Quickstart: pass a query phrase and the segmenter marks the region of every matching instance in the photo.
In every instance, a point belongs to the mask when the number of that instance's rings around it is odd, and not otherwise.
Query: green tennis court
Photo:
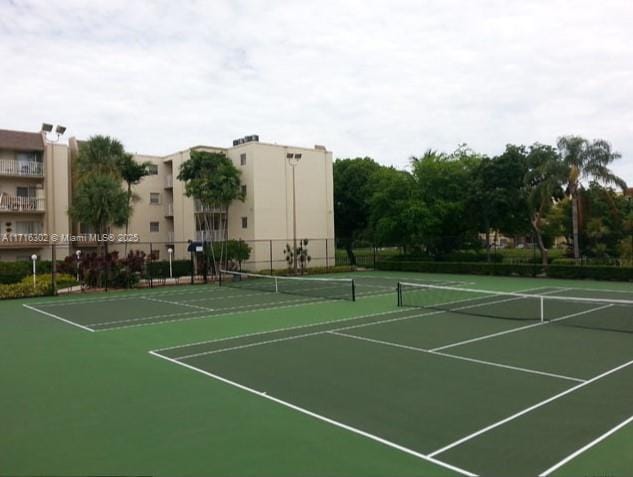
[[[261,286],[256,279],[238,279],[226,286],[203,286],[115,293],[111,295],[18,302],[0,323],[13,325],[8,330],[23,340],[34,321],[58,343],[73,343],[65,356],[80,348],[82,359],[95,359],[102,374],[119,373],[122,380],[153,381],[124,391],[131,404],[99,402],[110,411],[79,408],[68,401],[59,405],[96,422],[128,415],[134,454],[106,444],[114,460],[104,467],[109,471],[164,473],[165,468],[189,474],[202,470],[241,475],[575,475],[582,461],[588,470],[618,475],[631,461],[619,439],[633,416],[633,292],[628,285],[574,283],[550,280],[502,279],[369,272],[351,274],[342,281],[304,281],[287,291],[281,283]],[[47,461],[57,473],[80,473],[103,469],[103,462],[69,458],[62,463],[49,456]],[[142,440],[143,430],[134,426],[151,421],[151,430],[176,436],[179,443],[170,460],[159,452],[170,439]],[[7,457],[7,469],[26,473],[39,470],[16,457]],[[277,461],[290,447],[299,461],[287,467]],[[71,424],[68,433],[87,436],[96,429]],[[9,433],[20,442],[29,434],[18,430],[15,417]],[[17,363],[23,380],[29,371],[28,364]],[[356,302],[349,299],[347,288],[352,278]],[[210,454],[187,451],[212,446]],[[16,448],[12,440],[3,436],[5,448]],[[133,401],[141,400],[147,408],[138,411]],[[226,456],[221,464],[209,456]],[[191,427],[175,424],[182,417]],[[49,351],[54,356],[63,352],[55,347]],[[133,418],[133,408],[144,418]],[[99,373],[89,379],[100,381]]]

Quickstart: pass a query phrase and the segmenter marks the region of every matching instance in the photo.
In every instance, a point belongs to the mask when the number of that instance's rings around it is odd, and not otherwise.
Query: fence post
[[[273,242],[271,239],[269,242],[269,252],[270,270],[270,274],[273,275]]]
[[[192,250],[190,250],[191,271],[191,284],[193,285],[195,281],[194,274],[195,274],[194,257],[193,244],[192,246]]]
[[[377,253],[377,248],[375,244],[372,244],[373,256],[373,267],[374,271],[376,269]]]
[[[329,268],[329,257],[328,244],[328,240],[326,237],[325,242],[325,246],[326,270],[330,269]]]
[[[149,280],[150,284],[150,288],[153,288],[153,278],[152,269],[153,253],[153,249],[152,242],[149,243],[150,247],[149,263],[148,272]]]
[[[54,242],[52,245],[51,243],[51,252],[52,272],[51,270],[52,276],[52,295],[55,296],[57,295],[57,285],[56,278],[57,280],[56,271],[56,246]]]

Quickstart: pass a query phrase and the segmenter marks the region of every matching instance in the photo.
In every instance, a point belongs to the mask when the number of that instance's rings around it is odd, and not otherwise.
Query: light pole
[[[37,258],[38,258],[36,254],[32,254],[31,258],[33,265],[33,287],[35,290],[36,286],[36,264]]]
[[[296,222],[296,192],[295,173],[295,169],[302,157],[302,153],[287,153],[287,158],[288,162],[292,169],[292,191],[293,213],[293,268],[296,276],[297,270],[297,245]]]
[[[172,258],[174,250],[171,247],[169,248],[168,249],[169,263],[170,279],[173,279],[172,260]]]
[[[76,257],[76,266],[77,282],[79,282],[79,266],[80,262],[81,250],[77,250],[75,253]]]

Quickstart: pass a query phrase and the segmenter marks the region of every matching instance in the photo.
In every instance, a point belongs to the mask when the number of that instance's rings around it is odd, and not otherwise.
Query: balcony
[[[45,199],[41,198],[23,197],[11,196],[7,194],[0,194],[0,212],[8,213],[41,213],[45,212]]]
[[[165,204],[165,217],[169,218],[174,216],[174,212],[173,203],[171,202]]]
[[[20,161],[8,159],[2,159],[0,162],[0,176],[25,177],[43,178],[43,165],[41,162],[33,161]]]
[[[165,186],[163,186],[167,189],[169,189],[173,188],[173,175],[170,174],[170,175],[165,176],[164,183],[165,181]]]

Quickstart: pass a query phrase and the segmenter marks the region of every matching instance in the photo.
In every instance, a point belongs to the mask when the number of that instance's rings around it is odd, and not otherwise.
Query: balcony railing
[[[2,159],[0,162],[0,175],[30,177],[43,177],[43,165],[41,162],[33,161],[20,161],[8,159]]]
[[[45,199],[43,198],[20,197],[14,196],[10,196],[6,194],[0,194],[0,211],[7,212],[45,212]]]
[[[170,174],[170,175],[165,176],[165,188],[169,189],[172,188],[173,188],[173,175]]]
[[[165,204],[165,217],[172,217],[174,216],[174,212],[173,203],[170,202]]]
[[[224,232],[221,230],[213,230],[209,232],[205,231],[196,231],[196,241],[200,242],[207,241],[220,241],[224,239]]]

